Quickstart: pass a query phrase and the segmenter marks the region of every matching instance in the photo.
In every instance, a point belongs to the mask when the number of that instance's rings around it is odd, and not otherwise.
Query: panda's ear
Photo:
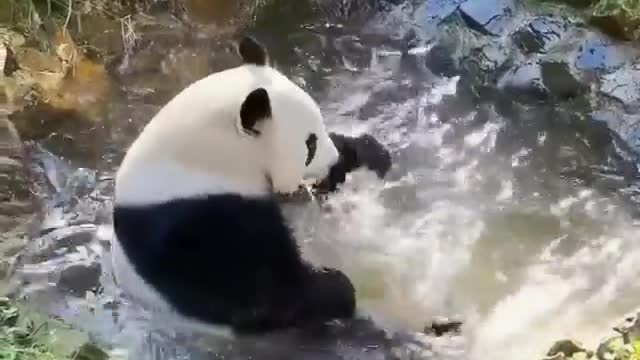
[[[242,59],[245,64],[252,64],[260,66],[268,65],[269,60],[268,58],[268,54],[264,46],[255,39],[249,36],[244,36],[240,41],[238,45],[238,51]]]
[[[261,135],[260,133],[255,127],[258,122],[271,118],[272,114],[270,100],[267,91],[263,88],[258,88],[250,93],[245,99],[241,106],[240,113],[240,119],[242,130],[248,134],[255,136]]]

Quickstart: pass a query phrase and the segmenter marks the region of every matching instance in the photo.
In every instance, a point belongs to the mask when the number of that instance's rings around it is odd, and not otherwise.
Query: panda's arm
[[[340,155],[337,163],[331,168],[327,177],[318,185],[316,190],[328,192],[332,192],[336,190],[338,185],[346,181],[346,174],[364,166],[374,172],[381,178],[384,178],[391,166],[391,156],[389,151],[371,135],[365,134],[355,137],[334,133],[330,133],[330,137],[335,145]]]

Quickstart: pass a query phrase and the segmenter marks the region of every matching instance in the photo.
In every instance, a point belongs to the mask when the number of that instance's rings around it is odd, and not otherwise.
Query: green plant
[[[25,327],[18,327],[18,309],[10,304],[10,303],[5,297],[0,300],[0,360],[56,360],[55,356],[49,352],[45,346],[37,342],[36,337],[42,329],[46,327],[46,322],[36,327],[34,323],[30,321]]]
[[[632,342],[631,347],[631,352],[629,358],[629,360],[640,360],[640,339],[636,339]]]
[[[593,14],[596,16],[616,16],[621,15],[628,16],[631,18],[640,19],[640,1],[636,0],[599,0],[593,7]]]
[[[73,19],[76,23],[78,29],[80,29],[82,16],[89,13],[94,13],[113,18],[118,18],[122,17],[117,14],[121,8],[122,1],[116,0],[8,0],[11,14],[10,16],[12,24],[16,24],[28,31],[32,30],[44,23],[51,22],[67,27]]]

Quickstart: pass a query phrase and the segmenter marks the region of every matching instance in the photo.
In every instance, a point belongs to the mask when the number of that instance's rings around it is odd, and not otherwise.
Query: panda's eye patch
[[[309,165],[313,159],[315,155],[317,147],[317,136],[314,134],[310,134],[306,141],[305,142],[308,152],[306,162],[305,161],[305,166]]]

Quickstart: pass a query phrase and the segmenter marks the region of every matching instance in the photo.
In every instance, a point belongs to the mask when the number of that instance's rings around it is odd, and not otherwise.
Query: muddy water
[[[639,95],[632,90],[608,85],[619,71],[631,82],[637,74],[637,54],[622,45],[609,44],[598,33],[580,29],[558,14],[541,17],[513,2],[469,1],[406,2],[381,9],[361,8],[369,16],[361,16],[352,8],[334,8],[301,29],[288,23],[270,28],[265,20],[251,28],[272,48],[277,65],[312,92],[320,102],[331,129],[346,133],[369,132],[393,149],[394,169],[384,183],[364,172],[354,173],[342,190],[320,208],[313,203],[287,206],[306,257],[345,270],[356,283],[363,312],[383,328],[403,334],[390,340],[366,325],[352,324],[328,334],[306,337],[286,336],[236,343],[208,334],[193,334],[169,316],[153,317],[121,296],[110,279],[109,252],[112,175],[128,143],[170,94],[197,77],[237,62],[225,41],[175,26],[156,26],[138,35],[151,40],[116,63],[114,73],[123,92],[115,96],[104,127],[100,129],[99,161],[62,160],[65,151],[45,143],[33,147],[33,168],[48,182],[48,199],[42,234],[31,243],[16,274],[17,293],[28,296],[28,303],[66,320],[135,359],[247,358],[378,359],[395,357],[426,359],[536,359],[558,338],[575,337],[595,344],[615,320],[638,306],[640,262],[638,235],[636,112]],[[415,336],[434,316],[456,316],[465,320],[462,336],[438,338]],[[548,57],[556,52],[568,58],[565,72],[562,61]],[[351,16],[355,19],[345,27],[334,24]],[[282,28],[287,28],[287,40],[282,40]]]

